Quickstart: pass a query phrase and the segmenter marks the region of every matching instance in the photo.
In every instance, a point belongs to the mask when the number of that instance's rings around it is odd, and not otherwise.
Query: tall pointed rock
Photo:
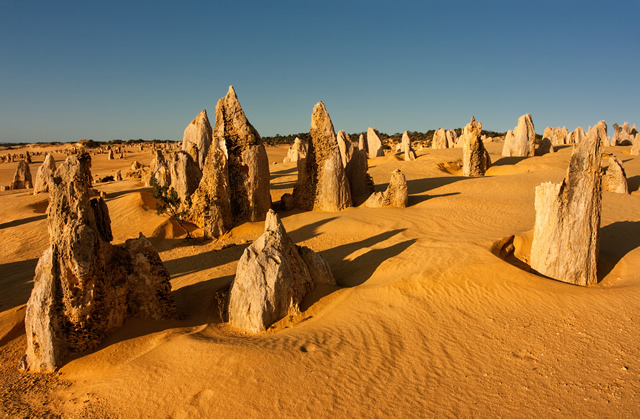
[[[225,145],[228,152],[228,165],[230,192],[230,203],[234,224],[246,221],[257,221],[264,220],[267,212],[271,207],[269,163],[265,148],[260,135],[248,120],[239,102],[233,86],[229,86],[228,94],[219,100],[216,107],[216,121],[213,136],[214,142]]]
[[[602,183],[601,163],[602,159],[601,149],[602,143],[596,130],[591,130],[584,140],[578,143],[573,150],[567,174],[561,184],[555,184],[550,182],[539,185],[535,192],[535,205],[536,215],[531,254],[531,267],[542,274],[561,281],[584,286],[597,284],[597,274],[596,270],[599,246],[599,234],[601,215]]]
[[[513,131],[513,136],[507,135],[503,147],[502,156],[511,157],[511,156],[518,157],[534,156],[535,150],[535,131],[531,115],[530,113],[521,116],[518,120],[518,124]]]
[[[298,180],[293,192],[293,196],[296,206],[302,209],[326,211],[337,211],[342,210],[352,205],[350,189],[342,161],[334,128],[329,115],[323,103],[319,101],[314,108],[311,121],[310,139],[307,157],[298,161]]]
[[[207,114],[206,110],[202,110],[191,122],[185,129],[184,132],[182,146],[182,150],[190,153],[201,169],[204,166],[205,160],[212,142],[212,129]]]

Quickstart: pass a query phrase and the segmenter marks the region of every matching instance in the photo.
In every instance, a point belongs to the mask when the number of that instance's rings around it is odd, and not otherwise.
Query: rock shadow
[[[319,227],[332,221],[338,218],[336,217],[330,217],[328,218],[311,223],[297,229],[291,231],[287,231],[287,233],[294,243],[299,243],[317,236],[323,234],[318,231]]]
[[[521,161],[530,158],[527,156],[524,157],[503,157],[492,163],[491,166],[500,166],[511,165],[515,165]]]
[[[410,195],[408,198],[408,206],[410,207],[431,199],[434,198],[444,197],[458,195],[461,193],[459,192],[455,192],[451,193],[448,193],[436,195],[430,195],[426,194],[422,195]]]
[[[215,249],[197,254],[163,262],[165,266],[170,273],[172,279],[200,271],[224,265],[231,262],[239,260],[243,252],[251,243],[244,243],[242,244],[234,244],[228,247],[219,249]]]
[[[640,221],[619,221],[600,228],[600,250],[598,262],[598,280],[600,281],[609,274],[621,259],[627,254],[640,246]]]
[[[27,302],[30,296],[33,285],[33,280],[38,259],[32,259],[15,262],[0,264],[0,298],[0,312],[14,308]]]
[[[408,240],[380,249],[371,249],[352,260],[345,260],[347,256],[358,250],[368,248],[383,242],[400,233],[407,229],[398,229],[381,233],[377,235],[357,242],[341,245],[331,249],[321,252],[322,256],[329,261],[338,285],[342,287],[351,287],[359,285],[363,283],[370,278],[381,263],[388,259],[396,256],[417,241],[417,239]],[[343,273],[349,272],[348,276]]]
[[[297,172],[297,165],[287,169],[285,169],[274,172],[271,172],[270,176],[270,180],[272,181],[280,177],[288,176],[292,174]]]
[[[444,186],[460,181],[468,180],[469,179],[473,179],[473,177],[459,176],[447,176],[443,177],[439,177],[418,179],[407,180],[408,194],[420,194]],[[384,185],[385,190],[388,183]]]
[[[0,230],[3,229],[7,228],[14,227],[32,222],[37,221],[44,219],[46,219],[46,214],[42,214],[40,215],[34,216],[12,221],[0,224]]]
[[[634,192],[640,189],[640,176],[632,176],[634,177],[627,178],[627,181],[629,192]]]

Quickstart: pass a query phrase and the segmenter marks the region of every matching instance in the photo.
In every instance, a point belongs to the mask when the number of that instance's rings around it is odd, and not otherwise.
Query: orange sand
[[[219,241],[184,241],[181,230],[156,214],[149,189],[132,180],[95,185],[106,193],[116,244],[141,232],[152,238],[172,276],[173,291],[186,319],[166,322],[132,320],[97,349],[68,362],[57,374],[40,377],[14,371],[25,344],[23,318],[37,260],[48,244],[45,194],[34,196],[24,191],[0,192],[0,410],[10,415],[39,415],[141,417],[301,417],[530,416],[640,416],[640,157],[628,155],[628,147],[606,148],[624,162],[632,195],[603,194],[600,284],[590,289],[545,279],[518,269],[490,253],[493,242],[514,233],[525,238],[534,221],[534,187],[545,181],[560,182],[566,171],[572,148],[563,146],[556,154],[524,159],[500,157],[502,143],[488,143],[494,165],[484,178],[465,178],[438,168],[438,164],[462,159],[462,149],[417,151],[418,160],[405,163],[392,154],[368,161],[378,191],[385,188],[393,169],[400,168],[407,178],[410,196],[408,209],[355,207],[339,213],[291,211],[280,215],[293,240],[321,253],[329,262],[340,287],[321,287],[306,297],[301,314],[281,320],[271,331],[247,336],[220,323],[214,293],[231,282],[242,250],[262,233],[262,223],[240,225]],[[296,163],[281,163],[287,148],[269,148],[272,194],[274,200],[291,191],[296,179]],[[122,168],[123,175],[134,159],[148,164],[153,156],[147,151],[128,154],[126,160],[107,160],[106,154],[93,156],[93,175],[107,176]],[[18,163],[0,164],[0,185],[8,185]],[[43,157],[38,156],[31,167],[33,177]]]

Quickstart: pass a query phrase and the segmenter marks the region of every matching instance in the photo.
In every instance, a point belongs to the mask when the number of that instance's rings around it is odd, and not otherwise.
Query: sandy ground
[[[555,416],[638,417],[640,406],[640,157],[628,155],[628,147],[606,148],[624,162],[632,193],[627,196],[604,192],[599,286],[582,288],[535,276],[496,257],[490,250],[493,242],[513,234],[526,238],[534,223],[534,187],[545,181],[560,182],[566,171],[572,148],[563,147],[555,154],[531,158],[502,158],[500,142],[486,145],[495,164],[483,178],[464,178],[437,165],[462,159],[462,149],[417,151],[418,160],[406,163],[391,155],[370,160],[370,171],[380,191],[385,188],[393,169],[400,168],[407,177],[410,196],[408,209],[355,207],[339,213],[291,211],[280,215],[293,240],[323,254],[330,264],[340,287],[319,288],[306,297],[301,314],[281,320],[272,330],[255,335],[242,334],[219,321],[215,293],[230,283],[243,248],[262,233],[262,223],[240,225],[219,241],[183,240],[178,229],[156,214],[149,189],[133,179],[96,185],[106,193],[116,244],[141,232],[152,238],[172,276],[173,289],[185,320],[166,322],[132,320],[97,349],[69,361],[54,375],[19,374],[15,369],[25,345],[23,318],[37,259],[48,245],[46,217],[47,194],[34,196],[24,191],[0,192],[0,412],[7,416],[124,417],[328,417],[503,416],[510,417]],[[292,189],[296,179],[296,163],[282,164],[286,148],[269,148],[272,194],[274,200]],[[149,164],[152,155],[145,151],[108,162],[106,154],[93,157],[93,173],[103,176],[128,167],[134,159]],[[17,163],[0,164],[0,185],[9,184]],[[34,177],[42,156],[36,158],[31,170]]]

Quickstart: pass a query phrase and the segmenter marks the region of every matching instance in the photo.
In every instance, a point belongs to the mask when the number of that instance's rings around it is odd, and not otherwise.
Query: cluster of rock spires
[[[306,158],[307,152],[307,146],[300,138],[296,137],[293,145],[289,148],[287,156],[283,159],[283,163],[293,162],[297,162],[298,160]]]
[[[584,286],[597,284],[597,262],[599,246],[599,233],[601,214],[602,182],[601,162],[602,158],[601,149],[602,143],[597,130],[591,130],[584,140],[577,144],[573,151],[566,177],[561,184],[543,183],[535,189],[535,202],[536,216],[530,260],[532,268],[541,274],[561,281]]]
[[[70,355],[95,348],[108,335],[123,324],[126,319],[133,316],[154,319],[172,318],[178,314],[171,292],[170,276],[150,242],[142,235],[119,246],[111,245],[112,236],[108,209],[105,202],[91,186],[91,156],[86,153],[69,157],[56,171],[49,186],[49,205],[47,210],[50,245],[39,260],[35,272],[34,287],[27,305],[25,322],[27,348],[19,366],[22,371],[49,372],[61,366]]]
[[[628,123],[629,122],[624,122],[623,126],[613,123],[614,130],[614,134],[611,140],[611,146],[619,146],[635,145],[639,138],[637,129],[635,124],[631,128]]]
[[[339,211],[352,206],[353,200],[367,197],[373,192],[373,181],[367,172],[368,168],[366,151],[360,147],[354,148],[347,134],[342,131],[336,136],[332,122],[324,104],[320,102],[315,105],[312,115],[310,137],[306,158],[297,160],[298,178],[292,194],[284,194],[281,199],[282,205],[284,209],[298,208],[308,210],[333,211]]]
[[[325,259],[308,248],[295,245],[286,232],[279,218],[273,210],[269,210],[266,217],[264,234],[260,237],[245,250],[238,263],[236,275],[230,289],[229,304],[229,322],[234,326],[250,332],[259,332],[265,330],[276,321],[297,310],[305,295],[319,284],[337,285],[331,270]]]

